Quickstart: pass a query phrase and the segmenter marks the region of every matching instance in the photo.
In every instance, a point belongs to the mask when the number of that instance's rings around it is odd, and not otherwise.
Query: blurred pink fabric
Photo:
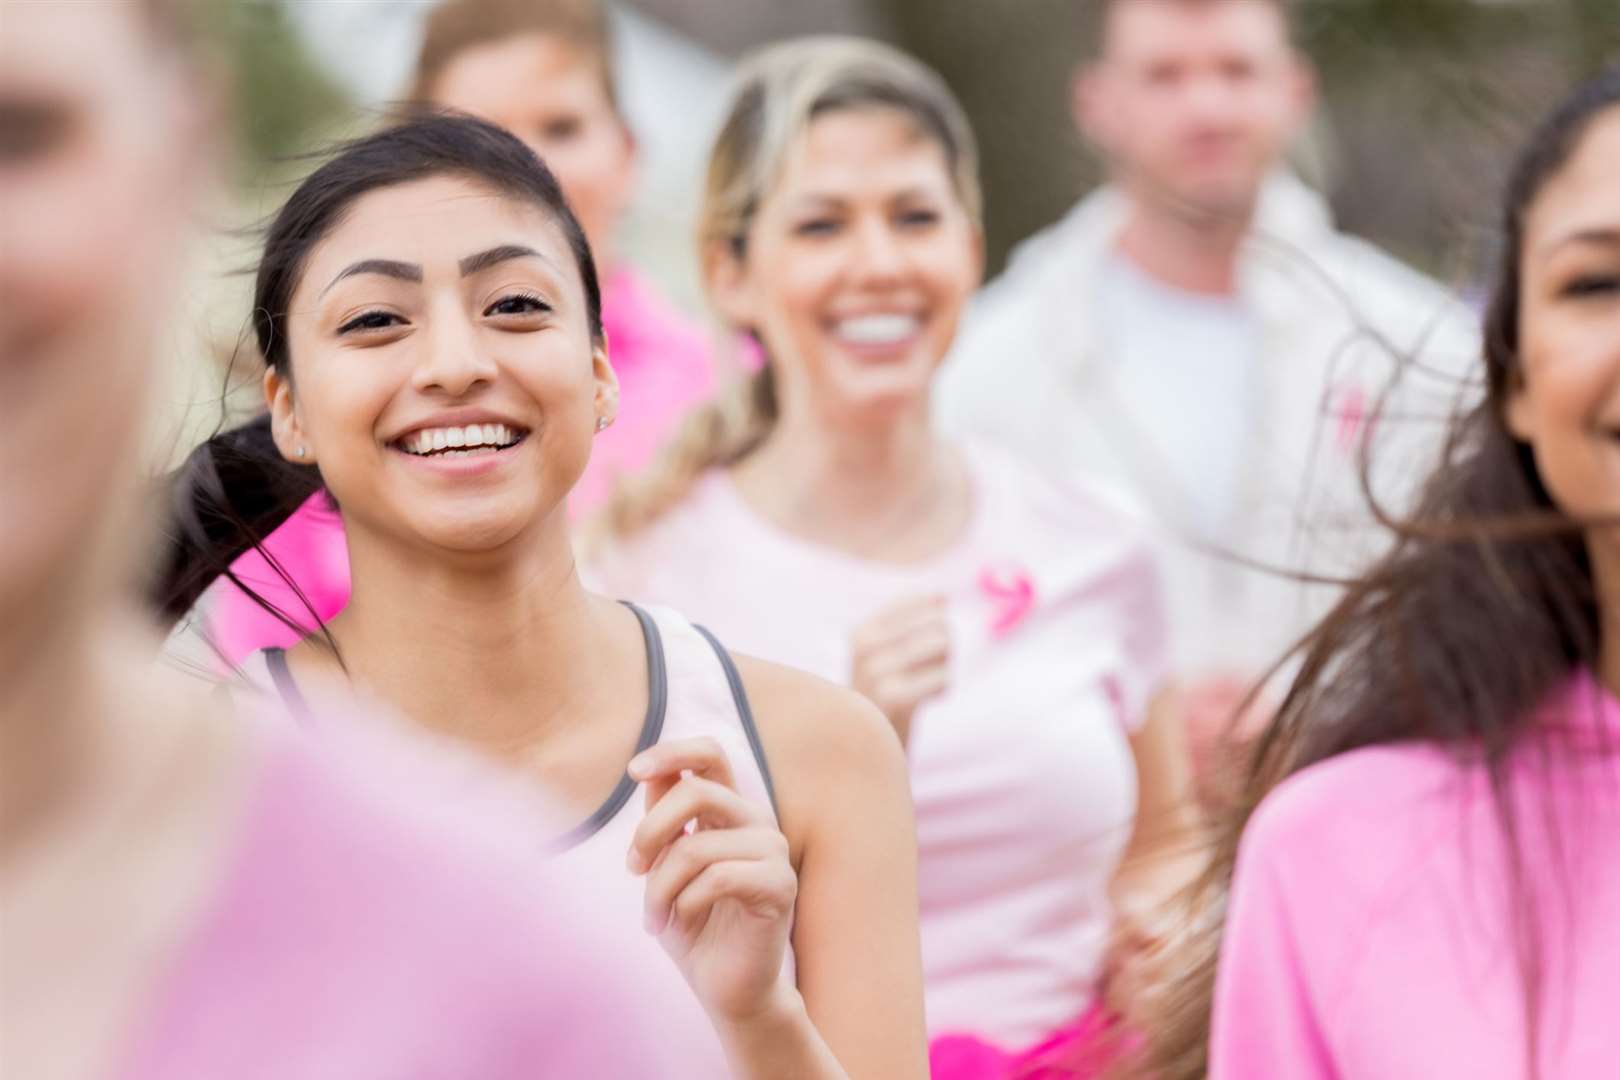
[[[638,272],[622,266],[604,283],[603,316],[613,365],[621,386],[617,422],[596,437],[587,469],[569,499],[570,516],[576,519],[604,504],[620,476],[642,468],[672,435],[688,411],[712,395],[716,379],[704,331],[680,315]],[[313,626],[310,609],[324,622],[342,610],[349,598],[350,572],[341,519],[323,492],[314,495],[265,540],[264,549],[299,586],[309,607],[257,551],[246,552],[231,567],[241,580],[302,626]],[[228,581],[220,581],[205,598],[209,635],[227,663],[234,664],[260,648],[292,646],[304,635],[271,614]]]
[[[296,737],[289,728],[265,722],[258,731],[239,822],[218,879],[147,994],[111,1075],[121,1080],[301,1080],[344,1078],[528,1080],[535,1077],[658,1076],[662,1052],[651,1028],[641,1022],[640,990],[606,955],[616,934],[572,883],[542,872],[527,852],[527,836],[546,827],[535,822],[481,816],[496,803],[450,811],[430,793],[451,776],[376,732],[344,749]]]
[[[1098,1002],[1075,1022],[1059,1030],[1035,1047],[1014,1052],[970,1035],[944,1034],[930,1043],[930,1075],[933,1080],[1101,1080],[1123,1060],[1123,1052],[1136,1043],[1124,1034],[1120,1021]]]
[[[1539,1075],[1569,1080],[1613,1078],[1620,1058],[1620,919],[1620,704],[1584,672],[1548,702],[1536,728],[1510,761],[1509,781],[1529,909],[1511,906],[1513,876],[1487,774],[1428,743],[1359,749],[1308,767],[1266,797],[1246,828],[1234,877],[1213,1010],[1209,1074],[1215,1080],[1284,1077],[1294,1080],[1416,1080],[1442,1076],[1513,1080],[1527,1075],[1527,1000],[1516,956],[1516,916],[1523,915],[1540,942]]]

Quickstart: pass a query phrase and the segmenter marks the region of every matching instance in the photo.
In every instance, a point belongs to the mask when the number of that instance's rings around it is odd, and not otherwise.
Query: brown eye
[[[793,231],[797,235],[818,237],[831,235],[837,231],[839,223],[835,220],[828,218],[817,218],[804,221],[795,226]]]
[[[529,294],[513,294],[497,300],[483,312],[486,317],[497,315],[520,315],[549,312],[551,308],[537,297]]]
[[[558,142],[570,140],[579,135],[583,127],[582,123],[578,117],[569,116],[555,118],[542,125],[540,133],[542,137],[548,141]]]
[[[14,102],[0,102],[0,166],[20,166],[45,156],[66,139],[72,128],[72,117],[68,110],[48,103]]]
[[[394,313],[378,310],[361,313],[341,325],[337,330],[340,335],[358,332],[379,330],[394,325],[403,325],[404,320]]]
[[[1574,298],[1585,298],[1597,296],[1607,296],[1620,292],[1620,276],[1610,275],[1586,275],[1574,279],[1565,285],[1561,291],[1562,295]]]

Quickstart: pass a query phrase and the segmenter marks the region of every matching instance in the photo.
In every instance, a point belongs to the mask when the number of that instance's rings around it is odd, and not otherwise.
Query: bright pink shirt
[[[417,763],[416,750],[366,735],[365,753],[351,755],[271,729],[260,733],[245,806],[217,885],[144,1002],[113,1074],[119,1080],[362,1080],[418,1080],[659,1075],[662,1050],[648,1030],[637,989],[604,955],[624,932],[594,915],[577,885],[538,873],[521,822],[485,820],[484,809],[448,810],[430,794],[450,775]]]
[[[1360,749],[1303,770],[1266,798],[1244,832],[1231,898],[1214,1002],[1210,1076],[1216,1080],[1433,1080],[1440,1077],[1516,1080],[1527,1076],[1526,1001],[1515,956],[1506,854],[1485,772],[1426,744]],[[1512,766],[1511,783],[1527,882],[1535,907],[1530,923],[1542,941],[1545,973],[1540,1013],[1540,1076],[1552,1080],[1610,1080],[1620,1074],[1620,705],[1584,674],[1552,700],[1540,729],[1548,754],[1526,745]]]
[[[800,539],[760,517],[740,497],[727,471],[713,470],[675,510],[582,568],[587,581],[617,595],[676,607],[739,651],[847,683],[854,629],[890,604],[930,594],[945,596],[952,641],[948,691],[917,709],[907,747],[918,834],[920,920],[927,1016],[931,1035],[968,1034],[1014,1051],[1029,1047],[1080,1016],[1092,1003],[1113,914],[1107,889],[1133,828],[1137,780],[1129,741],[1160,678],[1165,640],[1150,553],[1123,517],[1090,489],[1059,490],[993,446],[964,446],[976,492],[972,523],[957,544],[932,559],[906,565],[865,561]]]
[[[700,329],[683,318],[634,270],[622,266],[604,283],[603,318],[620,393],[616,423],[596,436],[587,469],[570,495],[570,515],[577,518],[606,502],[619,476],[642,468],[671,436],[686,413],[713,393],[714,377],[707,340]],[[315,494],[265,540],[265,548],[285,572],[291,576],[321,620],[329,620],[346,606],[350,589],[349,564],[342,523],[323,492]],[[305,635],[284,624],[227,581],[220,581],[205,598],[209,633],[231,665],[263,647],[290,647]],[[304,603],[258,551],[249,551],[231,567],[246,584],[306,627],[314,624]]]

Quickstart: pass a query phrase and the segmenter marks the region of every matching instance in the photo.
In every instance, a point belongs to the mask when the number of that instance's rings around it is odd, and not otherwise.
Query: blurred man
[[[1310,116],[1316,98],[1311,68],[1292,46],[1285,0],[1098,0],[1098,48],[1073,79],[1073,112],[1079,129],[1108,161],[1113,181],[1015,252],[1007,272],[982,295],[944,376],[936,403],[948,428],[1005,443],[1066,479],[1105,482],[1145,509],[1167,540],[1163,563],[1176,673],[1189,693],[1225,708],[1241,684],[1275,661],[1320,610],[1324,591],[1254,568],[1253,563],[1294,571],[1341,571],[1370,552],[1362,490],[1362,450],[1374,430],[1374,490],[1399,502],[1399,486],[1379,482],[1404,473],[1433,440],[1448,385],[1432,372],[1463,369],[1475,352],[1460,309],[1441,288],[1366,244],[1335,232],[1325,202],[1282,168],[1284,152]]]

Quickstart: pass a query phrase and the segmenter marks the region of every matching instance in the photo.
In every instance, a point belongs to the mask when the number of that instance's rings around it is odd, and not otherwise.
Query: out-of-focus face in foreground
[[[1107,157],[1116,175],[1139,200],[1148,200],[1171,211],[1199,217],[1247,215],[1266,174],[1275,166],[1309,113],[1315,99],[1310,72],[1289,43],[1284,14],[1268,0],[1125,0],[1113,4],[1105,30],[1102,55],[1076,81],[1076,114],[1084,133]]]
[[[121,0],[0,0],[0,608],[11,614],[84,570],[83,560],[134,465],[154,337],[172,298],[189,198],[201,158],[183,60],[154,37],[141,5]]]
[[[1508,422],[1515,435],[1533,447],[1538,472],[1550,495],[1565,512],[1578,517],[1620,516],[1620,182],[1620,107],[1596,116],[1571,158],[1539,191],[1525,214],[1520,275],[1520,384],[1509,399]]]

